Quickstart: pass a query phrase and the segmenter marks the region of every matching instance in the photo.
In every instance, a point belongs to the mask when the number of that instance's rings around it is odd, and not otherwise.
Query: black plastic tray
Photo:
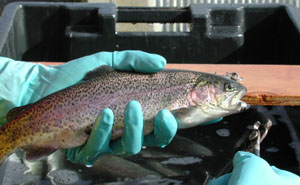
[[[13,3],[7,6],[0,20],[0,55],[20,60],[33,61],[67,61],[100,51],[111,51],[131,49],[136,49],[163,55],[172,63],[216,63],[267,64],[299,64],[300,40],[299,36],[300,14],[299,10],[292,6],[276,4],[260,5],[213,5],[193,4],[189,7],[180,9],[174,8],[144,8],[122,7],[118,8],[113,4],[63,3]],[[140,23],[190,23],[191,32],[116,32],[116,26],[117,22]]]

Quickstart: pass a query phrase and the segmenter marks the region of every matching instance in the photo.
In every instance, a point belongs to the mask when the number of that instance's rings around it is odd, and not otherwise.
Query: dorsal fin
[[[14,108],[9,111],[6,116],[6,120],[9,122],[13,120],[21,113],[31,105],[32,104],[28,104],[26,105]]]
[[[82,80],[84,81],[92,79],[96,77],[98,77],[104,75],[105,75],[114,71],[116,71],[111,67],[106,65],[102,65],[104,66],[101,66],[87,73],[83,79]]]

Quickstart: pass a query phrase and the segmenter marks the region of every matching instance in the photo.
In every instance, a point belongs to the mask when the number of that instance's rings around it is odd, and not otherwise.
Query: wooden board
[[[205,72],[212,73],[216,73],[220,75],[224,75],[228,72],[235,72],[239,74],[239,76],[243,77],[243,81],[241,83],[247,87],[248,91],[246,95],[243,98],[244,101],[252,105],[292,105],[290,106],[300,105],[300,66],[294,65],[248,65],[206,64],[167,64],[167,68],[192,70]],[[56,62],[40,62],[46,65],[58,65],[62,63]]]

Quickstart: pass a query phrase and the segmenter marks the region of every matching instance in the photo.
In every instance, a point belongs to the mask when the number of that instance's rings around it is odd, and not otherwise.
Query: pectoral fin
[[[54,152],[55,151],[57,150],[55,148],[39,147],[36,148],[32,147],[26,147],[25,149],[24,147],[25,155],[26,160],[32,161],[40,159],[45,156],[47,156]]]
[[[82,129],[82,130],[76,132],[70,131],[65,131],[58,135],[56,142],[60,149],[66,149],[76,147],[85,144],[89,136],[87,133],[88,132],[86,129]]]
[[[215,119],[217,119],[210,115],[209,115],[200,108],[194,107],[186,107],[188,108],[184,108],[173,110],[171,111],[176,118],[178,122],[178,128],[182,129],[184,128],[188,128],[196,126],[211,120]]]

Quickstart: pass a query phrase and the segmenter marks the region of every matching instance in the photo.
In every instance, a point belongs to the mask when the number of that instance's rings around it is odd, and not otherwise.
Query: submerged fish
[[[214,153],[212,150],[205,146],[192,140],[182,136],[176,135],[173,140],[166,148],[169,151],[186,155],[189,156],[193,156],[210,157],[214,155]]]
[[[87,130],[90,130],[94,122],[100,111],[107,107],[113,110],[115,116],[112,134],[112,139],[116,139],[122,136],[124,124],[123,117],[125,107],[130,100],[136,100],[140,102],[143,110],[144,118],[144,135],[149,134],[153,129],[153,119],[160,109],[170,109],[177,119],[179,128],[188,128],[211,120],[238,112],[249,106],[240,100],[246,91],[245,87],[236,81],[220,76],[198,72],[173,70],[165,71],[153,74],[147,74],[123,72],[118,72],[107,66],[103,66],[88,73],[81,81],[74,85],[52,94],[32,104],[25,106],[13,109],[9,112],[7,118],[9,122],[0,129],[0,160],[17,149],[23,149],[26,153],[26,158],[30,160],[36,159],[51,153],[57,149],[62,149],[74,147],[84,144],[89,136]]]

